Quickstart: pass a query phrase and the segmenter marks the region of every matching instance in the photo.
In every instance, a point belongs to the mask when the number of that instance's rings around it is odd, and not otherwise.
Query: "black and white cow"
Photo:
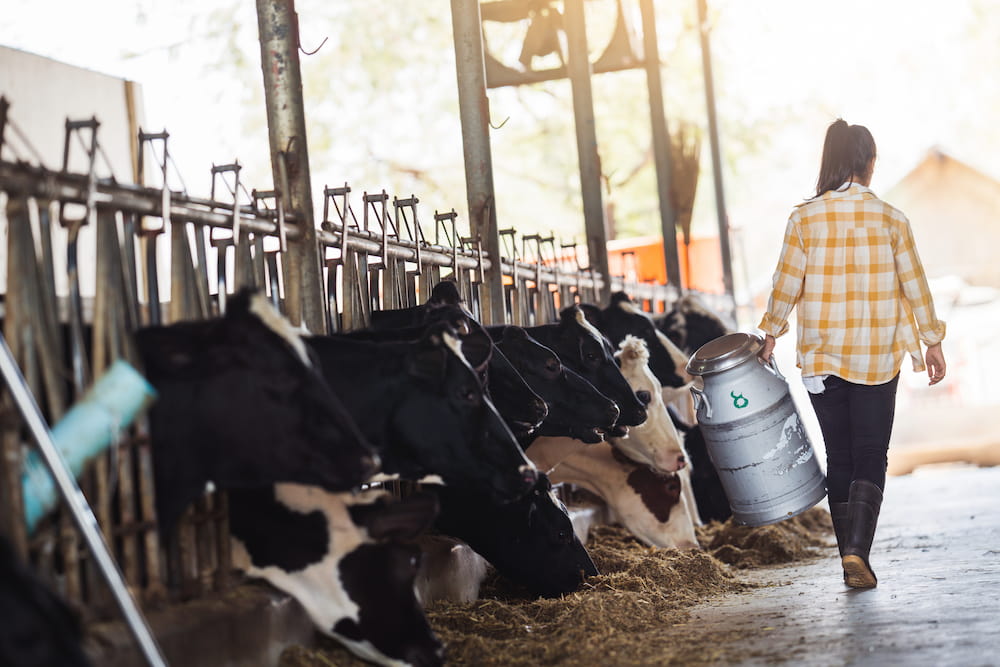
[[[0,533],[0,637],[0,664],[21,667],[88,667],[91,663],[82,649],[82,634],[79,620],[64,601],[55,593],[19,558],[6,538]]]
[[[733,328],[723,317],[709,308],[699,296],[689,293],[681,297],[666,314],[656,320],[657,327],[678,347],[688,355],[693,354],[703,345],[721,336],[732,332]]]
[[[603,433],[612,431],[620,413],[617,405],[581,376],[564,365],[553,351],[531,338],[523,328],[512,326],[490,328],[500,352],[504,354],[524,380],[547,403],[547,415],[538,428],[528,438],[518,438],[521,444],[526,447],[539,436],[575,438],[587,443],[601,442]]]
[[[690,480],[691,489],[697,509],[697,516],[702,522],[725,521],[733,514],[719,475],[710,458],[702,432],[697,423],[689,424],[679,418],[675,411],[667,409],[677,430],[683,434],[685,450],[687,454],[689,465],[687,474]]]
[[[438,283],[432,288],[432,292],[425,303],[418,306],[396,309],[373,311],[371,315],[371,329],[395,329],[426,324],[436,309],[447,306],[456,306],[466,310],[462,304],[463,300],[454,281],[446,280]]]
[[[532,491],[512,503],[498,503],[482,492],[448,487],[428,486],[438,497],[441,508],[434,526],[443,533],[461,539],[493,565],[501,576],[528,589],[534,595],[554,597],[577,590],[587,576],[596,576],[598,572],[584,546],[577,537],[566,508],[553,494],[548,477],[541,472]]]
[[[589,321],[609,339],[614,346],[618,346],[629,334],[645,341],[649,354],[649,368],[664,387],[677,388],[688,384],[692,379],[686,370],[688,356],[664,335],[655,325],[652,316],[645,312],[624,292],[617,292],[611,295],[610,305],[603,309],[591,304],[581,304],[581,308],[585,313]]]
[[[420,341],[371,343],[338,337],[312,336],[307,341],[320,360],[325,377],[336,393],[342,397],[350,412],[382,459],[382,472],[417,482],[434,475],[445,483],[489,489],[498,499],[510,500],[528,491],[534,485],[537,473],[482,388],[479,378],[464,358],[459,340],[445,323],[431,324]]]
[[[332,491],[349,490],[368,480],[378,467],[378,458],[342,404],[324,381],[300,336],[260,293],[242,292],[230,298],[225,317],[138,330],[136,338],[147,378],[159,394],[150,412],[157,511],[161,530],[166,534],[189,503],[203,493],[209,480],[220,488],[267,486],[276,482],[294,482],[317,485]]]
[[[646,420],[646,410],[621,373],[614,359],[614,350],[607,338],[588,322],[582,310],[576,305],[561,310],[559,323],[525,328],[530,336],[556,353],[563,364],[578,373],[599,391],[616,403],[620,411],[613,435],[624,435],[627,426],[638,426]]]
[[[315,487],[292,484],[281,484],[268,488],[235,490],[230,492],[230,522],[234,564],[251,576],[261,578],[294,597],[305,608],[316,627],[362,658],[384,665],[434,666],[443,664],[443,647],[429,626],[414,589],[420,558],[419,548],[406,542],[430,527],[437,509],[433,495],[416,495],[394,502],[385,491],[366,491],[356,495],[344,493],[332,494]]]
[[[530,435],[547,415],[546,402],[532,390],[502,352],[494,344],[485,329],[464,310],[458,306],[446,304],[429,311],[423,324],[398,328],[368,329],[338,335],[353,340],[392,342],[418,340],[425,332],[430,323],[447,322],[458,335],[463,355],[479,376],[497,410],[519,440]]]

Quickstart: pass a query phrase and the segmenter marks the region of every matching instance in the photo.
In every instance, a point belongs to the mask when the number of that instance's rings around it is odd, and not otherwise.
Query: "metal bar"
[[[566,0],[564,4],[568,52],[567,66],[572,87],[574,113],[580,174],[581,192],[590,268],[604,276],[610,275],[607,248],[607,233],[602,193],[600,160],[597,142],[591,83],[591,66],[589,62],[583,0]],[[607,281],[598,292],[599,303],[606,303],[611,295]]]
[[[0,161],[0,188],[6,192],[69,203],[86,203],[88,196],[86,177],[78,174],[69,174],[26,165]],[[163,209],[163,194],[161,189],[99,180],[93,196],[95,204],[108,206],[126,212],[146,216],[162,217]],[[216,228],[231,229],[233,214],[230,204],[209,201],[175,193],[169,193],[168,219],[181,222],[191,222]],[[276,235],[278,227],[269,215],[258,215],[241,206],[240,213],[241,227],[254,232]],[[301,237],[298,229],[293,226],[288,229],[288,237],[296,240]],[[286,221],[296,220],[286,212]]]
[[[727,295],[734,295],[734,290],[730,238],[724,192],[720,145],[715,100],[707,17],[706,0],[697,0],[698,21],[702,58],[704,82],[713,168],[716,207],[717,213],[724,288]],[[733,322],[736,322],[735,301],[730,314]]]
[[[68,472],[67,467],[30,392],[26,390],[24,381],[4,338],[0,337],[0,370],[28,428],[36,441],[41,455],[53,477],[77,525],[84,537],[127,623],[149,664],[166,667],[166,663],[152,634],[134,599],[131,595],[99,529],[96,518],[72,475]]]
[[[275,184],[281,183],[278,162],[284,158],[288,187],[278,186],[288,198],[288,210],[296,212],[299,240],[289,246],[287,265],[291,274],[285,284],[287,314],[293,325],[304,324],[312,333],[325,334],[325,324],[322,281],[322,266],[316,237],[317,231],[314,218],[299,56],[298,18],[292,0],[256,0],[262,69],[266,103],[272,167]]]
[[[671,158],[671,141],[665,113],[661,74],[661,68],[653,0],[640,0],[647,87],[649,96],[652,144],[654,159],[667,282],[681,288],[681,283],[676,228],[677,213],[670,193],[674,167]]]
[[[479,238],[486,255],[498,259],[501,255],[495,201],[492,161],[489,134],[489,103],[486,91],[485,61],[479,0],[451,0],[460,117],[461,121],[470,227],[471,236]],[[487,324],[499,324],[505,321],[504,294],[500,267],[498,263],[489,267],[483,266],[485,272],[482,320]]]

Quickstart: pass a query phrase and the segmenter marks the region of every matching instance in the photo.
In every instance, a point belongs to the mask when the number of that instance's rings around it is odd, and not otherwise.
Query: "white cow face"
[[[674,426],[663,401],[661,385],[649,368],[646,343],[642,339],[629,335],[622,341],[616,354],[622,373],[637,396],[646,403],[647,419],[643,424],[630,428],[626,437],[611,437],[609,442],[634,461],[647,465],[662,472],[674,472],[686,465],[681,436]]]

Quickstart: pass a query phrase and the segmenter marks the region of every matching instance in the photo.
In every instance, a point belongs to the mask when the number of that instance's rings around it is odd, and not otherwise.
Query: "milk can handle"
[[[786,378],[781,373],[778,368],[773,353],[764,365],[773,373],[780,379],[787,382]]]
[[[705,411],[705,418],[710,419],[712,416],[712,410],[711,405],[704,393],[691,385],[690,390],[693,396],[695,411],[699,410],[702,405],[704,405]]]

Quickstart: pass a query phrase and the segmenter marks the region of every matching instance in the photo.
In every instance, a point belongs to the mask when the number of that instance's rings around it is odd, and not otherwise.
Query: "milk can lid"
[[[694,375],[705,375],[721,372],[735,367],[754,357],[762,347],[763,343],[762,339],[753,334],[743,333],[734,333],[719,337],[703,345],[691,356],[686,367],[688,373]]]

